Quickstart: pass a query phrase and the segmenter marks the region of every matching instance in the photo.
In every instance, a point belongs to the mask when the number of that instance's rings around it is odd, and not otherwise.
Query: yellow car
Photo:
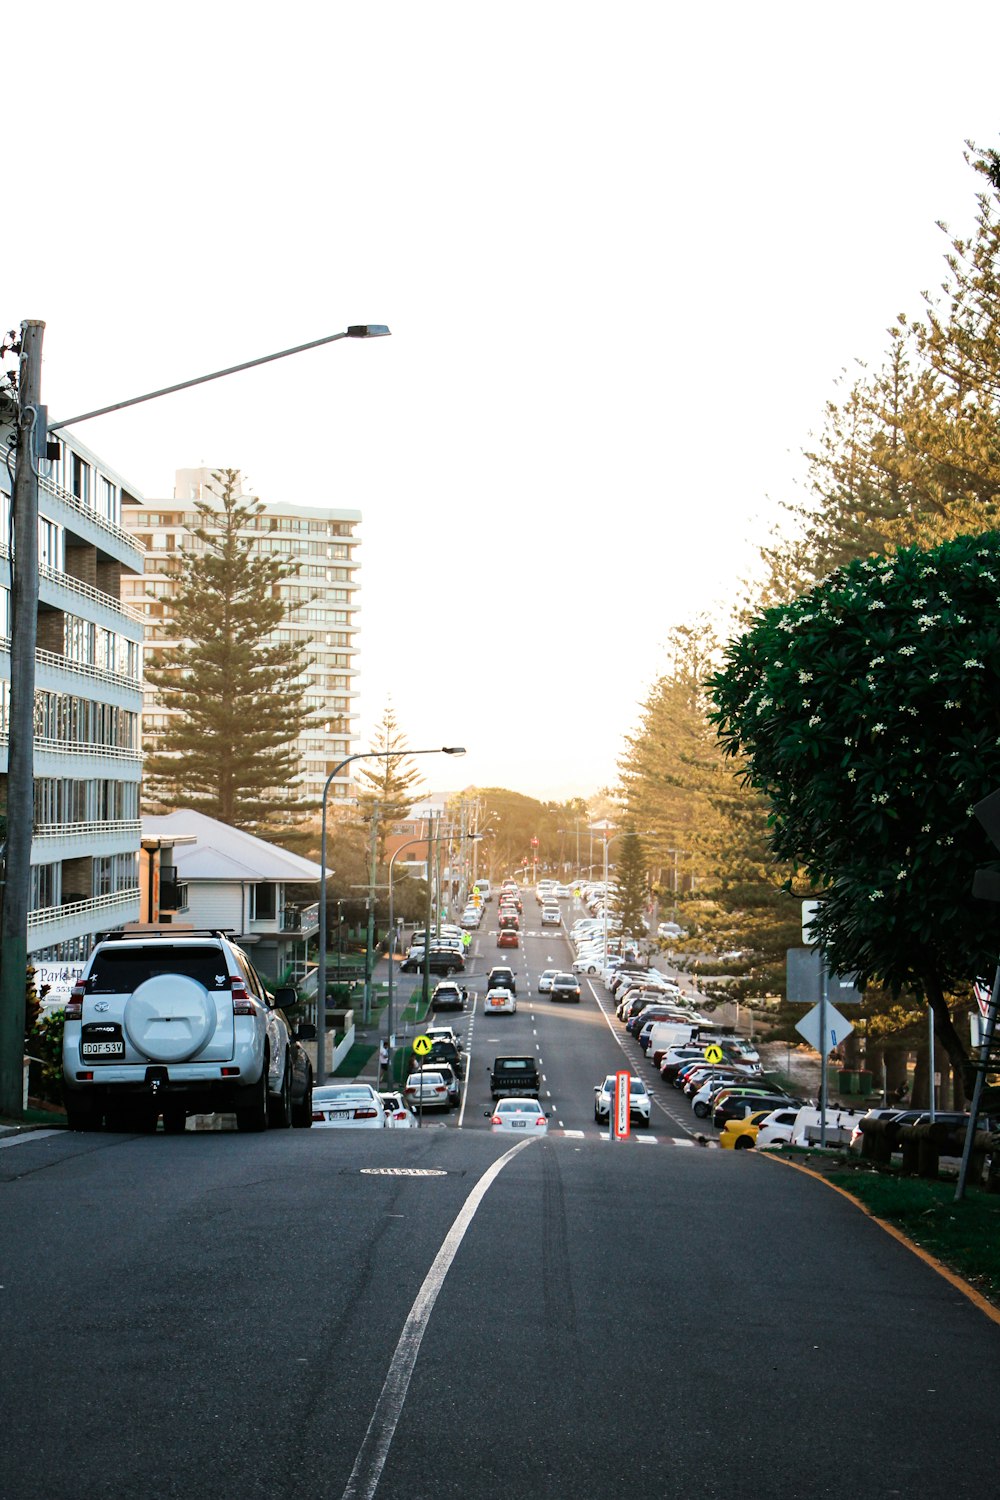
[[[719,1142],[720,1146],[731,1149],[749,1149],[754,1146],[760,1124],[773,1111],[769,1108],[751,1114],[744,1119],[727,1121],[720,1135]]]

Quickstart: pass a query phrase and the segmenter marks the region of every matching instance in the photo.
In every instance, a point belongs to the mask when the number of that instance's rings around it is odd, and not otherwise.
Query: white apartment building
[[[320,799],[327,775],[354,750],[357,690],[356,636],[359,511],[271,502],[246,531],[260,554],[277,555],[300,565],[299,575],[281,584],[281,595],[297,608],[277,634],[277,639],[297,641],[313,661],[307,672],[306,704],[312,711],[312,722],[298,738],[299,781],[304,799]],[[167,639],[164,626],[178,581],[180,555],[205,546],[193,533],[203,522],[193,502],[214,503],[220,490],[211,468],[177,469],[173,501],[150,499],[130,508],[126,524],[145,545],[145,572],[143,578],[122,578],[122,599],[145,617],[147,650]],[[169,719],[150,686],[143,705],[143,737],[148,749]],[[331,786],[331,797],[348,797],[350,776],[342,775]]]
[[[39,484],[39,577],[33,747],[34,801],[28,952],[34,965],[77,964],[89,955],[95,932],[119,927],[139,917],[139,885],[142,670],[143,621],[121,602],[122,579],[143,572],[143,547],[122,523],[123,512],[142,503],[140,494],[71,434],[62,432],[59,459],[42,463]],[[0,463],[0,794],[6,807],[11,656],[10,481],[7,464]],[[0,443],[6,451],[11,428],[0,427]]]

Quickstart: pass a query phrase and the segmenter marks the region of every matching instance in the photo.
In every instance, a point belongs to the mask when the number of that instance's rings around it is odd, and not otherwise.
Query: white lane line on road
[[[464,1236],[483,1198],[498,1175],[516,1155],[535,1141],[521,1141],[491,1166],[472,1190],[451,1227],[415,1299],[400,1336],[387,1375],[341,1500],[371,1500],[378,1485],[402,1410],[422,1340],[438,1295]]]
[[[468,1092],[468,1087],[472,1069],[472,1034],[478,996],[473,997],[472,1011],[467,1030],[467,1043],[465,1076],[460,1109],[456,1128],[461,1129],[463,1125]]]

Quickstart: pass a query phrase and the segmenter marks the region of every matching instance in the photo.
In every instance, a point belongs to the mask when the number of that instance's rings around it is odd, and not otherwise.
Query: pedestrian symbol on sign
[[[718,1064],[723,1061],[724,1055],[721,1047],[717,1044],[710,1044],[704,1048],[704,1056],[706,1061],[713,1064]]]

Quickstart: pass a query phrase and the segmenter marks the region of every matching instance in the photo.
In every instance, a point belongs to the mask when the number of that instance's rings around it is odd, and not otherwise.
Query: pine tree
[[[645,933],[644,917],[649,899],[647,856],[640,836],[631,828],[621,836],[614,871],[614,890],[609,903],[610,910],[620,921],[623,936],[641,937]]]
[[[359,790],[357,800],[361,816],[368,821],[377,816],[377,862],[384,866],[386,840],[393,824],[404,816],[413,802],[423,780],[418,768],[406,755],[406,739],[397,722],[391,702],[386,705],[371,748],[376,758],[358,763]]]
[[[195,502],[203,523],[193,531],[202,548],[181,553],[181,579],[164,632],[175,644],[158,649],[155,663],[146,666],[146,679],[158,689],[159,702],[172,714],[146,761],[145,799],[153,811],[187,807],[264,837],[287,839],[296,821],[316,803],[303,801],[292,784],[298,769],[297,738],[311,716],[304,704],[306,658],[297,643],[275,641],[275,634],[289,613],[279,585],[298,572],[298,566],[278,557],[256,555],[246,529],[265,508],[260,501],[237,494],[237,470],[215,473],[219,503]]]

